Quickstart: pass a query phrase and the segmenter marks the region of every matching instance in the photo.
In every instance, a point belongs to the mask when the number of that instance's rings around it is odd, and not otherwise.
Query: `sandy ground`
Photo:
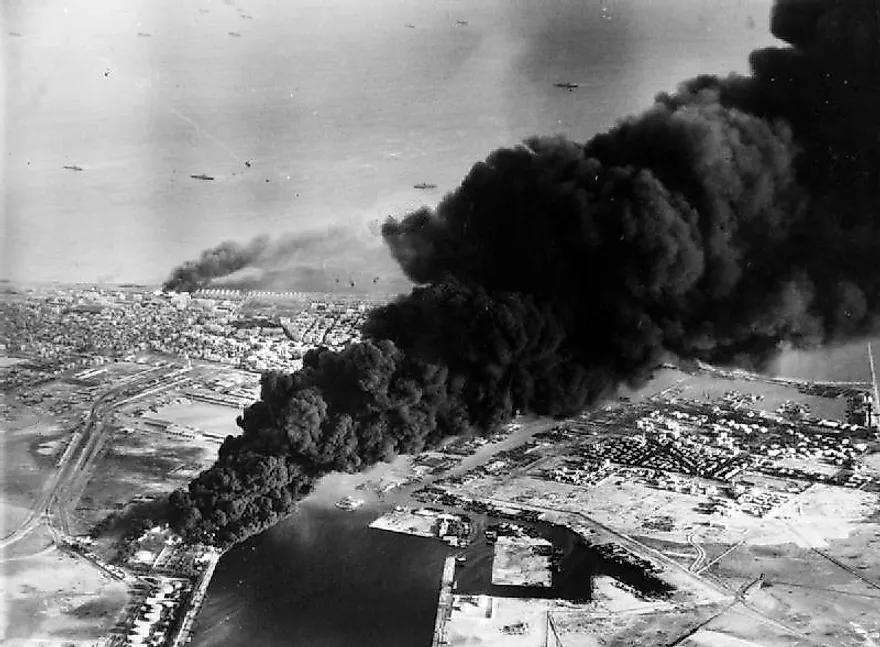
[[[875,472],[880,473],[880,452],[879,452],[868,455],[861,460],[865,465],[867,467]]]
[[[787,505],[781,507],[776,516],[778,520],[786,525],[794,536],[795,543],[819,548],[827,546],[834,539],[844,539],[856,530],[858,524],[872,514],[880,504],[880,495],[866,492],[824,485],[814,485],[799,495]]]
[[[55,462],[69,439],[71,432],[64,428],[62,422],[52,416],[38,416],[20,407],[12,407],[3,421],[5,433],[0,434],[0,490],[6,505],[27,507],[36,501],[49,475],[56,470]],[[4,506],[4,529],[8,518],[10,524],[16,520],[16,512],[14,508],[7,513]]]
[[[651,488],[639,482],[612,477],[589,489],[527,477],[508,480],[492,477],[481,478],[458,489],[475,496],[554,509],[588,513],[590,517],[625,533],[646,534],[646,522],[663,517],[675,518],[675,525],[671,531],[650,531],[652,537],[685,544],[691,534],[699,541],[718,543],[736,543],[745,537],[749,543],[770,545],[799,542],[822,546],[832,539],[844,538],[878,506],[878,494],[824,485],[814,485],[777,508],[764,518],[758,518],[735,509],[728,515],[705,515],[696,510],[697,503],[707,501],[705,497]]]
[[[436,537],[432,529],[436,522],[436,516],[425,516],[414,514],[411,510],[391,511],[369,524],[371,528],[424,537]]]
[[[4,495],[0,499],[0,536],[4,536],[11,532],[25,522],[31,512],[31,508],[11,502],[8,497]],[[3,456],[0,454],[0,465],[6,464],[2,462]]]
[[[115,429],[83,493],[76,511],[76,532],[85,533],[109,513],[137,496],[146,495],[163,495],[185,484],[214,461],[219,445],[203,438],[190,439],[174,436],[158,431],[134,431],[128,432],[123,429]]]
[[[51,546],[36,551],[31,555],[5,559],[2,563],[2,588],[4,595],[0,597],[0,618],[4,619],[2,644],[11,647],[45,645],[91,645],[112,627],[128,598],[126,585],[104,575],[83,559],[73,557]]]
[[[820,474],[832,475],[839,471],[839,466],[829,464],[815,458],[784,457],[774,461],[777,466],[792,468]]]
[[[550,587],[552,583],[552,573],[550,567],[550,557],[536,554],[535,548],[540,547],[551,548],[552,544],[545,540],[526,537],[517,538],[513,537],[499,537],[494,546],[491,582],[497,585],[530,586]]]
[[[707,630],[701,630],[688,638],[682,645],[686,647],[765,647],[766,643],[760,643],[746,640],[715,631]]]
[[[548,622],[547,611],[552,602],[545,600],[505,598],[489,598],[491,602],[491,616],[487,618],[485,605],[475,605],[466,601],[459,603],[462,610],[454,610],[451,619],[447,625],[447,644],[454,647],[470,645],[479,645],[483,647],[544,647],[546,643]]]
[[[590,606],[591,610],[599,612],[614,613],[637,612],[646,612],[660,608],[667,608],[672,605],[661,602],[642,600],[617,585],[616,580],[608,576],[598,576],[593,578],[593,600]]]
[[[688,647],[751,647],[755,645],[761,647],[871,647],[871,643],[864,642],[859,635],[848,627],[840,628],[832,627],[830,621],[820,616],[823,611],[822,605],[805,599],[806,605],[801,608],[805,611],[815,607],[816,626],[804,632],[794,623],[792,617],[781,617],[776,622],[758,617],[741,607],[735,607],[711,621],[684,643]],[[736,638],[743,642],[732,642]]]
[[[735,613],[728,614],[708,628],[724,630],[742,638],[769,645],[807,644],[871,646],[871,642],[862,639],[875,634],[873,646],[880,644],[880,591],[875,585],[880,585],[880,544],[870,544],[880,536],[876,523],[860,528],[843,540],[835,540],[820,553],[794,544],[771,546],[742,545],[724,556],[710,571],[734,588],[764,574],[764,586],[751,589],[748,595],[749,605],[790,629],[769,642],[770,630],[766,635],[749,630],[749,624]]]
[[[598,611],[557,609],[551,613],[562,645],[566,647],[592,647],[657,646],[671,644],[701,621],[710,617],[718,610],[712,605],[684,608],[664,607],[659,609],[612,613]]]

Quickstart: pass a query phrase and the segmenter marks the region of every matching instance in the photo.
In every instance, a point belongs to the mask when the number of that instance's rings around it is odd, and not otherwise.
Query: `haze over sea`
[[[654,94],[700,72],[747,71],[748,51],[774,42],[767,29],[770,0],[607,0],[568,0],[487,0],[483,2],[387,0],[211,1],[132,0],[127,2],[11,0],[5,3],[4,45],[10,81],[4,184],[5,215],[3,279],[159,283],[174,265],[225,239],[245,240],[262,233],[279,234],[373,220],[423,203],[434,204],[495,147],[514,144],[528,135],[562,133],[580,140],[649,105]],[[376,242],[376,252],[340,269],[358,273],[358,262],[386,278],[401,275]],[[559,80],[581,84],[573,93],[551,86]],[[412,187],[421,181],[439,185],[435,191],[419,191]],[[214,182],[193,180],[191,173],[215,176]],[[78,164],[82,173],[62,168]]]

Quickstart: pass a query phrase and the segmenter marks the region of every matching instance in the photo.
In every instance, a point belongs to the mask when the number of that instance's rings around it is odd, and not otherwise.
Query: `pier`
[[[450,618],[452,611],[453,594],[456,560],[455,555],[449,555],[445,559],[437,610],[432,641],[432,647],[439,647],[447,644],[446,637],[446,625]]]

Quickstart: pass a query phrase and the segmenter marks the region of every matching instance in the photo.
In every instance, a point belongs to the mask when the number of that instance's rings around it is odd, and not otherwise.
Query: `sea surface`
[[[832,381],[871,381],[871,375],[866,340],[851,342],[834,347],[806,352],[800,351],[788,351],[782,353],[771,370],[772,374],[799,379],[806,379]],[[880,336],[871,339],[875,370],[880,371]]]
[[[244,647],[252,645],[310,645],[316,647],[336,647],[356,645],[367,647],[430,645],[444,558],[448,547],[443,542],[372,529],[367,526],[379,513],[373,501],[354,511],[339,511],[333,503],[347,494],[365,495],[342,483],[343,477],[328,477],[288,520],[238,546],[223,556],[209,588],[207,598],[194,626],[193,647]]]
[[[202,0],[193,3],[170,0],[7,0],[4,4],[4,60],[11,87],[3,164],[4,218],[0,218],[3,257],[0,278],[79,282],[160,282],[175,265],[224,240],[302,232],[335,225],[355,228],[370,241],[375,252],[336,261],[337,267],[320,268],[320,259],[303,259],[315,271],[358,272],[360,265],[388,279],[401,276],[378,241],[364,233],[364,223],[425,204],[433,206],[492,150],[533,135],[562,133],[580,141],[649,106],[653,96],[700,72],[747,72],[749,50],[776,42],[767,32],[770,0],[446,0]],[[581,84],[573,93],[552,86],[561,80]],[[439,188],[420,192],[413,184],[434,183]],[[193,180],[191,174],[208,174],[214,181]]]

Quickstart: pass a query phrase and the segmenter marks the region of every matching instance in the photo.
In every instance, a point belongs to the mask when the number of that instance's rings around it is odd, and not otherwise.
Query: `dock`
[[[456,558],[453,554],[446,557],[442,576],[433,636],[432,641],[432,647],[439,647],[447,644],[446,637],[446,626],[452,613],[453,593],[456,563]]]
[[[880,387],[878,387],[878,382],[875,368],[874,359],[871,342],[867,342],[867,351],[871,376],[871,380],[873,400],[872,406],[873,408],[870,423],[872,423],[875,429],[880,429]]]
[[[178,631],[169,643],[169,647],[181,647],[190,640],[190,636],[191,628],[204,600],[207,589],[213,576],[214,571],[222,555],[220,551],[210,551],[206,566],[200,577]]]

